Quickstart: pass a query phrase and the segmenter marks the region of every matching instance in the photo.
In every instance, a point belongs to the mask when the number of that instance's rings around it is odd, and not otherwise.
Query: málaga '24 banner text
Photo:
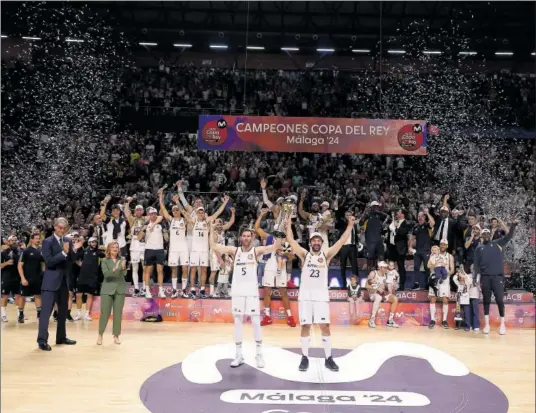
[[[278,117],[270,116],[248,116],[204,115],[199,117],[198,148],[205,150],[288,152],[345,153],[406,155],[426,155],[427,139],[427,126],[424,120],[397,120],[333,118]]]

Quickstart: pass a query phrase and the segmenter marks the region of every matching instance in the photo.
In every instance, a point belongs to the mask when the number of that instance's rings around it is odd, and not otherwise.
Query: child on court
[[[395,268],[395,263],[392,261],[388,261],[388,271],[386,277],[386,284],[388,293],[397,295],[396,294],[397,289],[398,291],[399,285],[399,274],[397,270]]]
[[[350,307],[350,315],[351,321],[357,321],[359,313],[359,306],[362,301],[360,285],[358,284],[358,280],[356,275],[352,275],[350,279],[350,283],[349,283],[347,288],[349,305]]]
[[[454,275],[453,280],[458,287],[456,296],[455,329],[460,329],[463,324],[464,316],[470,303],[469,292],[471,281],[467,276],[467,274],[465,273],[463,265],[459,265],[458,272]],[[465,322],[465,331],[470,331],[470,325]]]
[[[231,257],[226,254],[222,254],[222,260],[223,262],[220,268],[218,275],[217,284],[217,288],[214,295],[214,298],[228,298],[229,296],[228,288],[229,284],[229,279],[232,272],[233,265],[233,261]]]

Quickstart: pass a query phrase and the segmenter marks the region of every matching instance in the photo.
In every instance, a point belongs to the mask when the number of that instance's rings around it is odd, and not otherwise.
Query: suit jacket
[[[448,221],[448,229],[447,233],[448,247],[449,252],[456,250],[456,232],[458,228],[457,221],[449,216]],[[435,222],[434,230],[432,236],[432,240],[434,240],[440,228],[442,220],[439,217]]]
[[[398,254],[404,256],[408,254],[408,239],[412,232],[413,226],[405,219],[397,230],[395,234],[394,241],[396,250]]]
[[[65,255],[63,253],[63,248],[57,240],[54,234],[44,240],[41,249],[43,258],[45,262],[45,271],[43,275],[42,290],[47,291],[58,291],[60,288],[64,278],[68,287],[69,287],[69,266],[71,265],[72,245],[70,247],[69,253]],[[63,241],[68,242],[68,240],[65,236]]]
[[[101,262],[101,266],[104,279],[101,288],[100,295],[112,295],[119,294],[124,295],[127,289],[127,285],[125,279],[127,271],[122,269],[121,264],[117,271],[112,271],[115,266],[114,261],[110,258],[104,258]]]

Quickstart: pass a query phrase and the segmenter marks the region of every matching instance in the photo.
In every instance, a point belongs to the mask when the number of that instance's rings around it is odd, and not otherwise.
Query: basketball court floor
[[[28,308],[26,324],[17,324],[13,306],[9,306],[10,321],[2,325],[1,404],[2,412],[15,413],[142,413],[263,413],[427,412],[442,413],[535,413],[535,330],[509,329],[507,336],[499,336],[495,330],[488,336],[462,331],[410,327],[397,329],[337,326],[332,327],[333,353],[341,371],[334,373],[324,368],[321,338],[317,328],[312,337],[309,372],[299,373],[299,329],[274,325],[263,328],[266,367],[261,370],[255,367],[251,325],[244,327],[244,349],[246,364],[236,369],[228,368],[234,353],[233,324],[187,323],[144,323],[132,321],[123,323],[122,345],[114,345],[111,334],[111,322],[103,346],[96,346],[97,321],[68,323],[68,337],[79,342],[74,346],[52,346],[51,353],[37,350],[35,312]],[[50,328],[51,340],[55,337],[55,325],[52,321]]]

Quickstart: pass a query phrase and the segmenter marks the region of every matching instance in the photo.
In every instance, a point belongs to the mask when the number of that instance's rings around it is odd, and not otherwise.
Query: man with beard
[[[199,294],[201,298],[207,298],[205,291],[205,287],[207,276],[207,271],[209,264],[209,230],[212,224],[223,212],[230,198],[225,194],[221,207],[213,215],[207,216],[203,207],[198,207],[196,211],[196,217],[193,221],[189,216],[187,218],[193,227],[191,252],[189,257],[190,271],[190,298],[194,299],[197,298],[195,288],[196,274],[199,267],[201,271],[200,289]]]
[[[447,207],[448,194],[447,194],[443,205],[440,209],[440,215],[436,219],[434,231],[432,237],[432,241],[433,245],[440,245],[441,240],[446,239],[448,242],[448,252],[452,254],[455,253],[456,247],[455,236],[456,238],[456,220],[450,217],[450,211],[448,205]]]
[[[380,210],[381,204],[374,200],[370,205],[370,210],[365,210],[365,211],[360,221],[360,226],[365,228],[365,239],[367,259],[367,267],[371,272],[376,266],[376,261],[384,259],[385,250],[382,235],[383,222],[388,218],[388,215]]]
[[[269,246],[261,247],[253,247],[254,234],[252,230],[246,228],[241,235],[241,246],[236,248],[215,243],[213,233],[209,236],[211,249],[217,253],[229,255],[234,257],[233,278],[231,289],[232,305],[234,320],[234,335],[236,346],[236,357],[230,366],[234,368],[238,367],[244,363],[244,359],[242,351],[242,338],[243,316],[249,314],[253,327],[256,344],[256,363],[258,368],[263,368],[265,364],[262,353],[262,335],[260,321],[260,309],[259,292],[257,280],[257,271],[258,259],[264,254],[272,253],[281,247],[281,240],[277,239],[275,243]]]
[[[181,211],[179,205],[179,197],[176,195],[172,198],[175,203],[172,207],[172,215],[171,217],[165,205],[163,191],[159,192],[160,211],[163,217],[168,221],[170,230],[170,239],[169,246],[168,265],[171,269],[172,285],[173,290],[171,298],[179,298],[178,283],[178,267],[182,265],[182,295],[186,295],[186,289],[188,277],[189,253],[186,237],[186,228],[188,220],[181,217]]]
[[[22,322],[24,322],[24,314],[20,312],[21,290],[21,281],[18,271],[17,264],[19,260],[20,254],[16,237],[12,235],[7,239],[7,248],[2,251],[0,268],[2,269],[1,280],[2,285],[1,292],[1,322],[7,322],[8,320],[6,310],[8,299],[10,294],[14,297],[16,305],[19,307],[19,322],[22,316]]]
[[[306,220],[309,233],[309,235],[313,233],[320,233],[323,239],[322,248],[325,253],[329,247],[328,231],[331,227],[332,220],[331,217],[331,213],[329,210],[329,203],[325,201],[319,206],[318,202],[313,202],[311,207],[312,211],[311,213],[307,212],[303,209],[303,204],[307,193],[305,189],[301,195],[298,207],[298,212],[302,219]],[[340,286],[344,289],[345,284]]]
[[[25,297],[34,297],[34,301],[38,319],[41,311],[41,293],[42,275],[44,271],[44,263],[40,248],[41,238],[40,233],[34,233],[30,236],[29,245],[22,253],[18,265],[18,270],[20,277],[22,299],[20,299],[19,306],[19,323],[24,323],[24,315]]]
[[[442,326],[445,330],[449,328],[447,321],[448,311],[448,302],[450,295],[450,282],[449,277],[453,275],[455,271],[454,258],[451,254],[447,252],[448,246],[448,241],[444,239],[440,241],[439,251],[436,255],[432,250],[432,254],[428,262],[428,267],[432,272],[429,282],[430,316],[430,321],[429,328],[434,328],[436,323],[435,317],[436,307],[436,301],[438,297],[442,299],[442,316],[443,314]],[[440,280],[434,278],[434,269],[438,266],[446,267],[445,268],[448,275],[446,279]]]
[[[355,220],[354,216],[349,216],[346,230],[338,241],[324,253],[322,249],[323,237],[318,233],[313,233],[309,235],[310,251],[305,250],[294,240],[289,220],[287,227],[286,237],[294,253],[300,258],[303,263],[300,281],[299,300],[299,318],[301,326],[301,337],[302,357],[299,367],[299,371],[306,371],[309,366],[308,354],[310,338],[311,324],[318,324],[321,330],[323,346],[325,353],[325,367],[332,371],[338,371],[339,368],[332,358],[332,349],[330,329],[329,287],[328,270],[330,261],[339,251],[351,235]]]
[[[503,335],[506,334],[505,320],[504,291],[504,258],[503,247],[512,239],[518,222],[511,222],[508,234],[503,237],[496,240],[491,240],[491,231],[486,228],[481,231],[482,242],[477,248],[475,252],[473,271],[473,279],[477,280],[477,274],[480,274],[480,278],[484,307],[485,326],[483,329],[483,334],[489,334],[490,330],[489,321],[489,311],[492,291],[495,298],[501,320],[499,334]]]

